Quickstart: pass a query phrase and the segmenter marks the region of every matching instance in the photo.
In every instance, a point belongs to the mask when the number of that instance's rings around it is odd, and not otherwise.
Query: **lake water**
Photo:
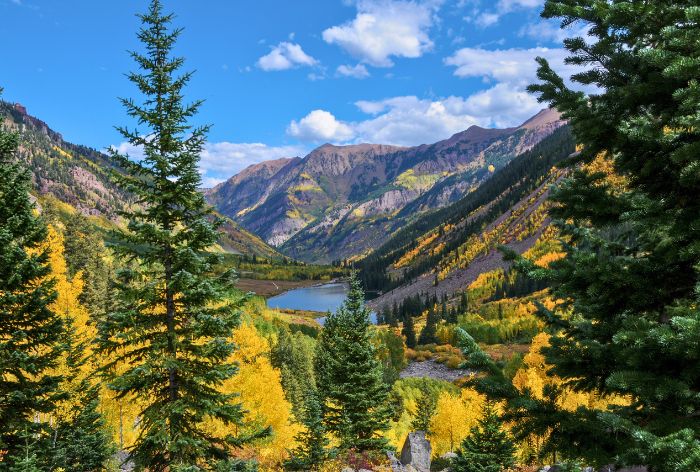
[[[321,285],[294,289],[268,299],[266,304],[271,308],[284,309],[305,310],[321,312],[335,312],[342,304],[345,300],[349,289],[348,285],[343,283],[331,283]],[[316,320],[322,325],[326,317],[321,317]],[[371,318],[372,323],[376,323],[376,316],[373,312]]]

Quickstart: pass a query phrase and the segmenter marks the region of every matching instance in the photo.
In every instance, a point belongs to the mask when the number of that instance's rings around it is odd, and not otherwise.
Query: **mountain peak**
[[[561,114],[556,109],[552,108],[545,108],[540,110],[537,114],[530,118],[517,128],[522,129],[532,129],[537,128],[542,126],[560,121],[562,121]]]

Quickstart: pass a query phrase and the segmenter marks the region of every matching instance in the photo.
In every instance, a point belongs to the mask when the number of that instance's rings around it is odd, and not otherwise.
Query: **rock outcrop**
[[[431,458],[432,448],[430,443],[426,437],[425,431],[418,431],[409,433],[403,446],[400,459],[401,464],[404,465],[407,472],[430,472]]]

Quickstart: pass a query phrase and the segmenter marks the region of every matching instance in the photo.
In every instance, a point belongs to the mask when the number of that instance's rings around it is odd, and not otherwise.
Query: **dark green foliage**
[[[112,157],[126,173],[116,177],[136,198],[136,207],[122,215],[128,220],[128,229],[115,235],[114,251],[122,260],[131,263],[118,272],[116,308],[108,314],[100,325],[100,345],[102,352],[111,362],[104,367],[110,386],[119,396],[135,395],[145,406],[141,413],[141,434],[130,453],[136,466],[154,472],[212,469],[217,461],[228,458],[230,448],[241,441],[233,436],[213,437],[204,429],[203,420],[218,419],[235,431],[242,421],[243,413],[233,394],[221,394],[219,386],[236,373],[236,366],[228,361],[235,347],[231,339],[232,331],[239,323],[240,298],[231,295],[232,273],[213,276],[212,267],[220,259],[208,249],[217,242],[216,222],[199,191],[201,180],[197,165],[206,138],[207,126],[194,127],[189,124],[202,102],[183,105],[183,89],[192,74],[177,75],[184,59],[170,56],[181,29],[170,30],[172,15],[163,15],[160,1],[153,0],[147,13],[140,16],[143,26],[138,35],[145,47],[146,53],[131,52],[141,71],[127,75],[145,98],[141,105],[129,99],[122,100],[127,112],[143,129],[118,128],[128,142],[143,149],[143,159],[136,162],[112,150]],[[113,369],[118,363],[126,367],[118,372]]]
[[[50,456],[51,454],[52,470],[62,468],[67,471],[86,472],[101,470],[116,451],[103,419],[98,411],[99,401],[99,388],[86,382],[79,393],[81,397],[80,402],[75,402],[73,420],[68,422],[60,420],[52,426]]]
[[[411,424],[412,431],[425,431],[428,435],[431,433],[430,428],[431,422],[435,412],[437,404],[437,396],[431,392],[423,390],[416,403],[416,414]]]
[[[392,385],[399,377],[399,373],[406,365],[406,361],[404,353],[404,341],[402,336],[390,329],[377,329],[374,333],[374,339],[377,356],[382,365],[384,382],[388,385]]]
[[[52,281],[44,279],[50,273],[46,252],[38,250],[47,235],[45,225],[35,214],[35,208],[29,197],[30,179],[27,170],[14,160],[18,137],[0,129],[0,227],[0,450],[7,451],[7,457],[0,465],[0,470],[12,469],[16,458],[29,458],[18,449],[26,446],[25,439],[35,437],[45,425],[32,421],[32,415],[38,412],[50,412],[57,397],[56,387],[60,378],[48,374],[62,350],[59,344],[63,333],[62,320],[48,308],[55,297]]]
[[[435,311],[433,306],[431,306],[428,311],[426,323],[420,334],[418,342],[420,345],[434,344],[438,342],[437,337],[437,328],[438,316]]]
[[[340,441],[341,448],[362,451],[380,450],[386,447],[386,442],[381,433],[388,428],[389,410],[387,406],[388,388],[383,379],[382,367],[376,356],[376,350],[372,342],[369,317],[370,311],[364,306],[364,295],[357,276],[353,274],[350,283],[351,287],[346,301],[337,311],[327,317],[318,343],[315,364],[316,378],[320,396],[324,406],[324,421],[329,432],[333,433]]]
[[[578,83],[599,86],[602,93],[588,97],[569,89],[542,58],[538,75],[542,82],[530,89],[559,109],[569,120],[583,151],[570,161],[574,171],[552,197],[560,204],[552,212],[563,235],[569,236],[568,257],[554,265],[549,275],[556,297],[568,301],[574,316],[561,317],[562,310],[546,314],[552,325],[563,328],[563,336],[552,338],[552,346],[543,352],[554,373],[578,390],[631,397],[631,404],[599,416],[584,410],[570,414],[578,428],[567,432],[558,446],[590,460],[648,464],[654,471],[697,471],[697,464],[667,461],[659,451],[666,446],[669,452],[696,449],[700,434],[700,380],[698,340],[700,336],[700,233],[700,182],[698,171],[700,167],[700,96],[697,79],[700,75],[700,9],[695,1],[658,0],[654,2],[551,1],[547,2],[542,16],[561,19],[567,24],[578,21],[591,27],[591,37],[566,40],[570,63],[590,65],[590,69],[573,77]],[[625,178],[625,185],[610,184],[604,172],[588,173],[577,167],[603,154],[610,158],[616,174]],[[544,271],[531,270],[536,278]]]
[[[65,224],[65,256],[71,278],[80,271],[85,284],[81,295],[80,300],[89,311],[94,319],[102,317],[110,308],[112,294],[111,285],[114,278],[113,269],[110,262],[105,257],[105,247],[104,242],[100,234],[96,233],[84,216],[78,214],[70,216]]]
[[[545,450],[594,464],[645,464],[654,472],[689,472],[698,470],[700,393],[700,312],[698,305],[700,290],[700,209],[698,169],[700,165],[700,96],[697,79],[700,75],[700,9],[694,1],[659,0],[652,2],[573,0],[547,2],[542,16],[562,19],[564,26],[577,22],[590,28],[590,37],[565,40],[571,63],[590,66],[588,71],[572,77],[578,83],[598,86],[600,94],[589,96],[571,90],[542,58],[538,75],[542,82],[530,88],[565,115],[583,149],[569,160],[571,172],[552,195],[556,204],[550,212],[566,242],[567,256],[546,270],[520,259],[517,267],[536,279],[550,281],[555,298],[564,301],[555,311],[541,310],[552,331],[560,332],[542,352],[553,373],[577,391],[629,398],[631,403],[599,411],[584,407],[571,412],[557,407],[557,389],[548,389],[543,400],[518,395],[469,338],[461,336],[470,364],[492,374],[478,386],[483,390],[509,399],[510,417],[518,422],[519,435],[550,433]],[[615,180],[599,166],[600,171],[588,172],[581,166],[605,158],[613,167]]]
[[[299,445],[291,454],[291,458],[285,465],[285,469],[306,471],[317,470],[321,464],[325,461],[328,456],[328,441],[325,428],[323,421],[323,407],[316,393],[311,391],[304,400],[303,415],[303,424],[305,429],[298,434],[295,438]]]
[[[296,418],[300,421],[304,420],[304,407],[307,396],[316,392],[316,386],[314,370],[314,340],[299,332],[293,334],[283,328],[279,334],[279,338],[271,353],[271,360],[274,367],[280,369],[282,385],[287,399],[292,406],[292,410]]]
[[[469,435],[463,441],[452,464],[452,471],[457,472],[501,472],[515,466],[515,447],[513,442],[501,427],[501,420],[495,410],[493,403],[487,402],[484,407],[483,416],[479,421],[477,426],[473,427]]]
[[[408,348],[415,348],[417,344],[414,322],[412,316],[408,316],[404,319],[402,330],[402,334],[405,338],[405,343]]]

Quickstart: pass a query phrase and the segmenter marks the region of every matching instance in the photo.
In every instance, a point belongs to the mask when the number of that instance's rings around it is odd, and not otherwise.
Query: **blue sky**
[[[543,0],[164,0],[166,10],[177,13],[176,25],[185,28],[175,52],[187,58],[186,67],[197,71],[188,89],[188,99],[206,99],[198,119],[214,125],[201,163],[205,185],[211,185],[260,160],[304,154],[322,143],[374,142],[407,145],[435,142],[473,125],[505,127],[519,124],[542,108],[523,88],[535,78],[534,56],[547,56],[564,74],[562,38],[582,33],[576,25],[563,33],[556,22],[546,22],[539,17]],[[134,88],[123,75],[134,67],[126,51],[140,48],[135,36],[139,23],[134,14],[147,8],[147,0],[0,0],[0,34],[4,39],[0,54],[0,86],[5,88],[3,99],[19,102],[71,141],[100,149],[122,143],[113,125],[130,124],[116,98],[135,96]]]

